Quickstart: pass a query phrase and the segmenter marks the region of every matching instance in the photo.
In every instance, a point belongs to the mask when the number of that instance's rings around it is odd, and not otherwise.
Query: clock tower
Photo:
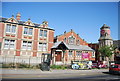
[[[108,46],[113,45],[113,41],[110,34],[110,27],[105,24],[100,28],[100,37],[98,41],[99,41],[99,48],[103,46],[108,45]],[[104,60],[104,57],[99,58],[102,60],[100,61]],[[113,60],[115,58],[110,59]]]

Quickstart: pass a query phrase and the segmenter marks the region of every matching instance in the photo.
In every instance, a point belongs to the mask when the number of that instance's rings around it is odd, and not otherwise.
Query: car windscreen
[[[111,68],[118,68],[118,66],[116,65],[111,65]]]

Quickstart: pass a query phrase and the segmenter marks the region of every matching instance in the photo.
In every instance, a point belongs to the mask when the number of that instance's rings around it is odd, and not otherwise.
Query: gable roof
[[[67,49],[72,50],[79,50],[83,51],[81,50],[88,51],[94,51],[94,50],[87,46],[83,45],[69,45],[62,41],[61,41],[54,43],[54,44],[52,48],[57,48],[60,44],[64,44],[67,48]]]

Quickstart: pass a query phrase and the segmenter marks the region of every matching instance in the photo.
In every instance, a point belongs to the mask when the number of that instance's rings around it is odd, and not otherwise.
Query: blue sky
[[[21,13],[21,20],[26,21],[30,18],[32,22],[41,24],[44,20],[48,21],[51,28],[55,29],[55,36],[58,35],[63,34],[65,30],[66,31],[69,32],[71,28],[72,30],[73,28],[74,32],[78,33],[81,38],[90,43],[90,42],[94,43],[98,42],[98,41],[100,34],[100,26],[101,28],[103,24],[106,24],[111,27],[111,35],[114,40],[118,39],[118,3],[116,2],[3,2],[2,5],[2,16],[8,18],[12,15],[16,16],[16,13],[19,12]]]

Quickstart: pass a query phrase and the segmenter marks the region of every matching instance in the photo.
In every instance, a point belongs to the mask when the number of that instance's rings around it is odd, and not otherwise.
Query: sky
[[[49,22],[49,27],[54,29],[55,31],[55,32],[54,36],[59,35],[64,33],[64,31],[69,32],[72,28],[75,33],[79,34],[80,37],[89,43],[97,43],[100,36],[100,29],[103,25],[104,24],[108,24],[106,25],[110,26],[111,34],[111,38],[112,36],[113,40],[117,40],[118,38],[118,2],[2,2],[2,17],[9,18],[13,15],[16,16],[16,15],[19,11],[21,14],[21,19],[22,21],[26,21],[30,18],[33,23],[36,23],[41,24],[44,20]]]

